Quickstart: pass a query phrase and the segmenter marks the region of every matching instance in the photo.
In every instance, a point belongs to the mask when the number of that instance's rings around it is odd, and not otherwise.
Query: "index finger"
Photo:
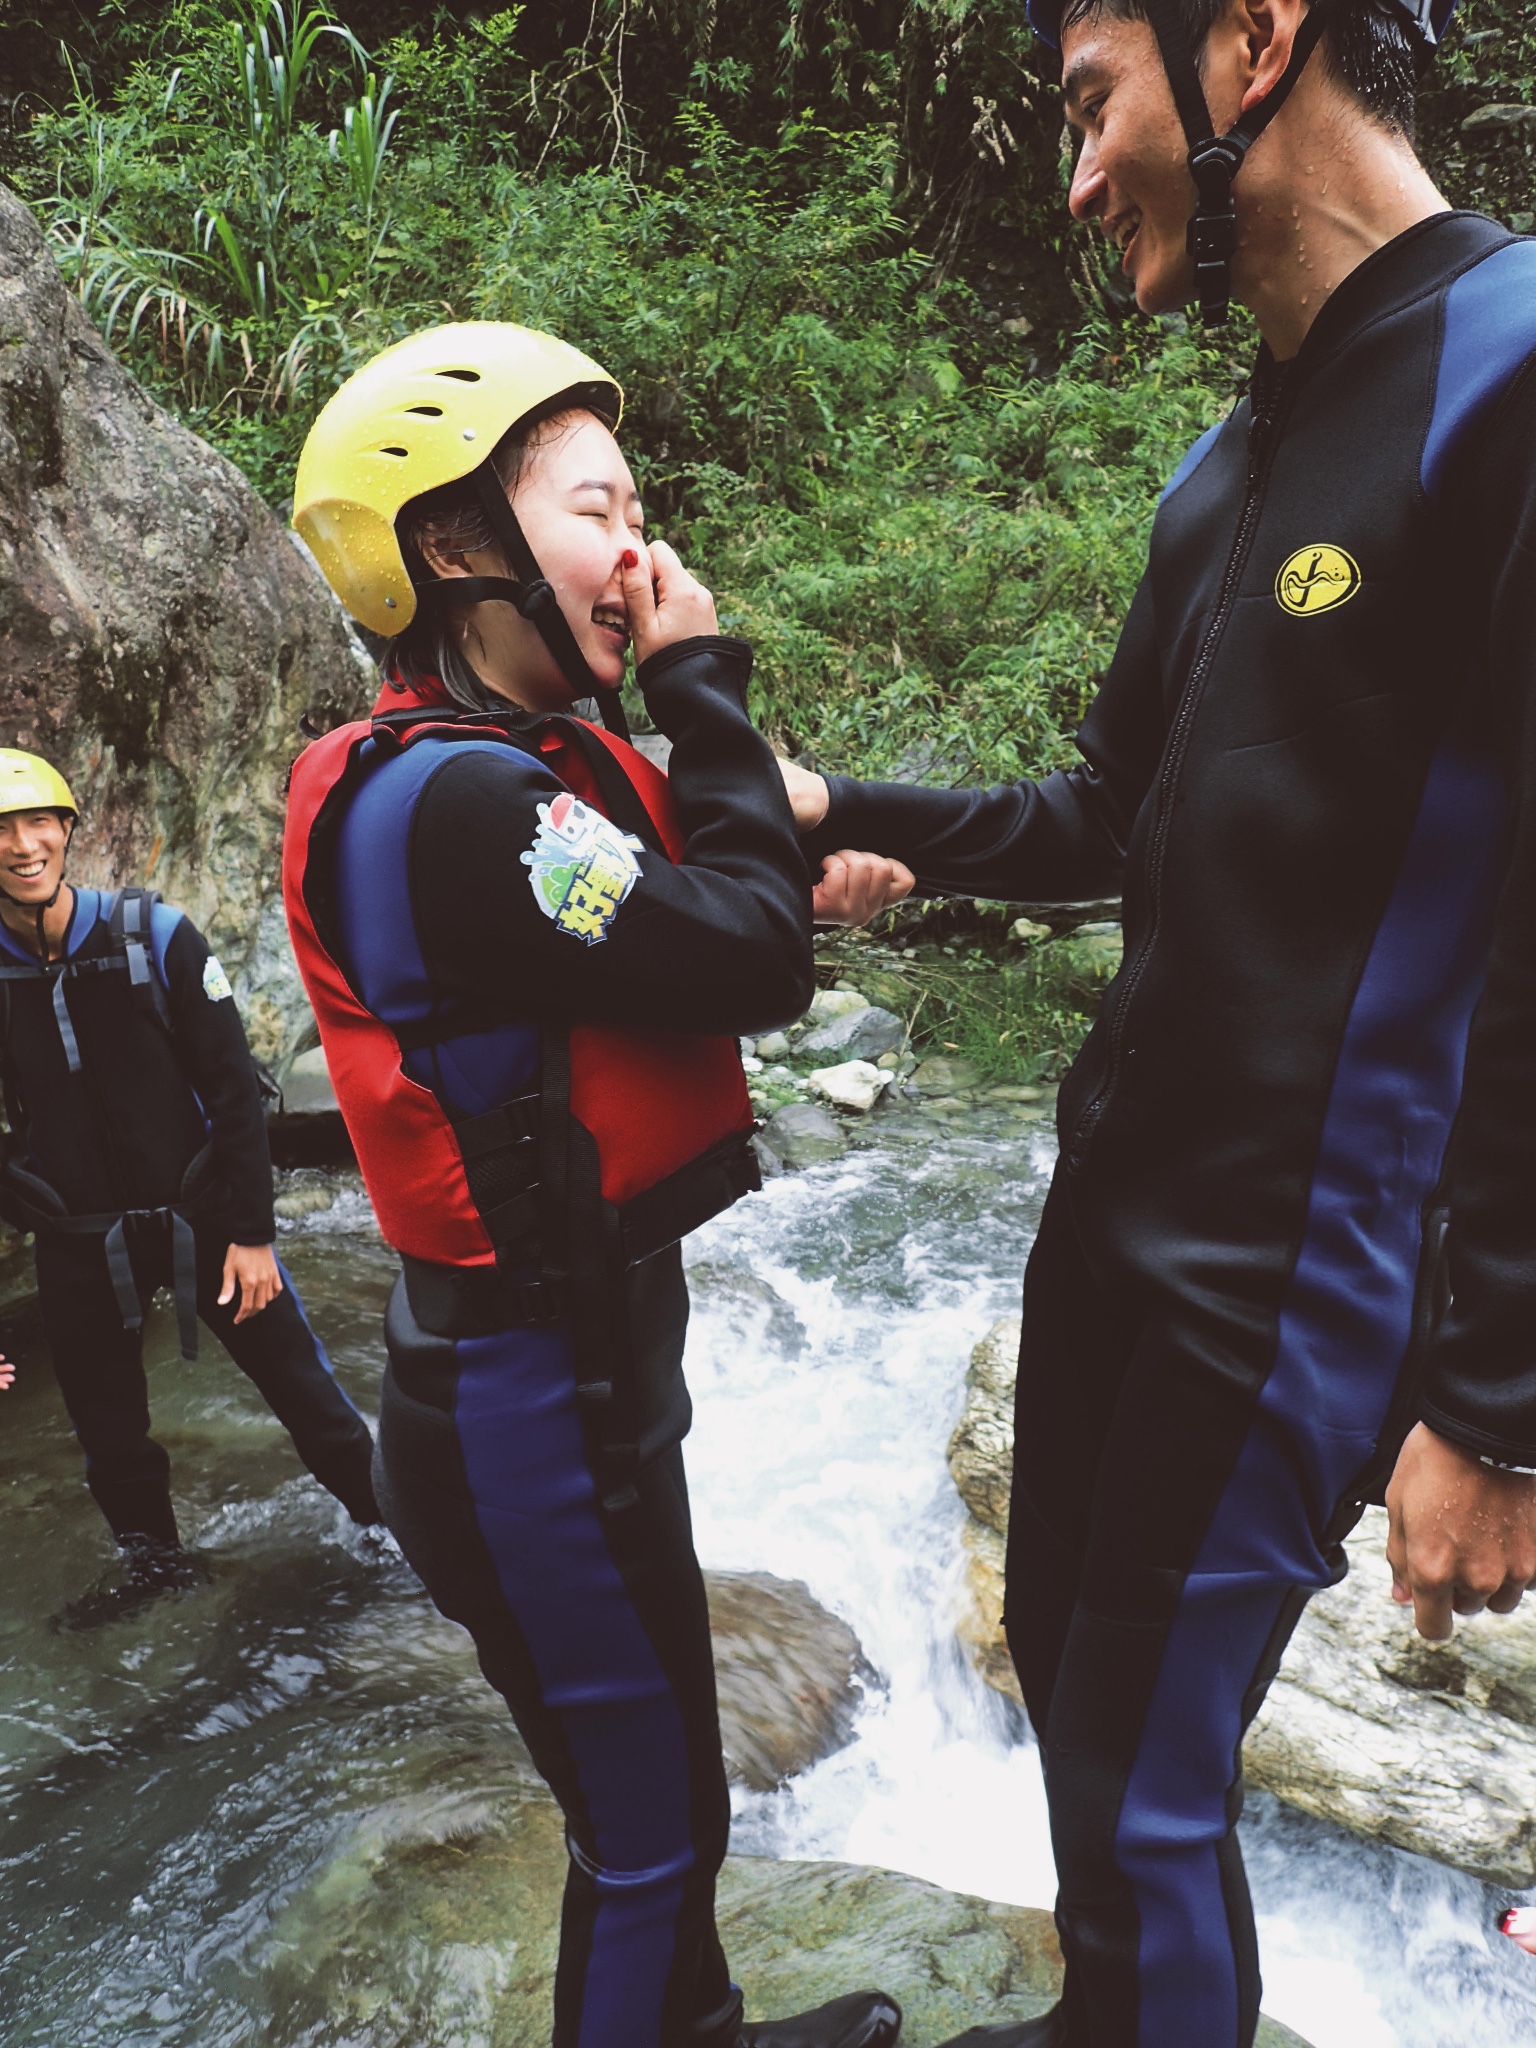
[[[665,598],[668,588],[689,577],[676,552],[664,541],[658,539],[649,543],[652,568],[659,596]]]
[[[1432,1643],[1444,1643],[1451,1640],[1454,1632],[1452,1598],[1452,1587],[1448,1584],[1425,1585],[1415,1583],[1412,1588],[1416,1628],[1421,1637]]]

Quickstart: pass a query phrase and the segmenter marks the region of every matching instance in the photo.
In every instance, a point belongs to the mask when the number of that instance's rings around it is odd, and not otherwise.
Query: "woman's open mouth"
[[[591,614],[593,622],[605,632],[613,635],[619,645],[627,645],[630,637],[628,622],[625,613],[613,607],[600,605],[594,607]]]

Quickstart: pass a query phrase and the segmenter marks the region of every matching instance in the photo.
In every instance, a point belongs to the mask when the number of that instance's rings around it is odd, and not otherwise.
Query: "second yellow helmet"
[[[67,782],[60,772],[42,757],[18,749],[0,748],[0,814],[19,811],[61,810],[77,817],[79,808]]]
[[[411,498],[467,475],[488,459],[500,438],[527,413],[573,387],[597,386],[611,396],[611,421],[616,426],[623,402],[620,388],[590,356],[554,337],[513,323],[465,322],[428,329],[380,353],[341,386],[322,411],[305,441],[296,476],[293,521],[349,615],[379,635],[394,636],[412,621],[418,601],[396,536],[395,519]]]

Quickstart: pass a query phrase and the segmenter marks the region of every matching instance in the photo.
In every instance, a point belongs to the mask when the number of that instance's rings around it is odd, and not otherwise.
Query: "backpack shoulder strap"
[[[172,1028],[167,995],[155,966],[152,949],[151,920],[154,906],[160,902],[160,892],[130,885],[112,893],[108,919],[110,943],[126,958],[131,994],[135,1003],[157,1018],[167,1032]]]

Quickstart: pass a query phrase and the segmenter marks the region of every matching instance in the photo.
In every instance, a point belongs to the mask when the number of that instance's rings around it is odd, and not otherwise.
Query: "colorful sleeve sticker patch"
[[[205,962],[202,977],[202,987],[207,998],[213,1003],[233,997],[232,986],[222,965],[216,956],[210,955]]]
[[[519,857],[530,869],[530,883],[540,908],[557,928],[592,945],[601,941],[641,872],[635,855],[644,849],[642,840],[623,832],[606,817],[566,791],[548,804],[537,804],[539,827],[532,847]]]

